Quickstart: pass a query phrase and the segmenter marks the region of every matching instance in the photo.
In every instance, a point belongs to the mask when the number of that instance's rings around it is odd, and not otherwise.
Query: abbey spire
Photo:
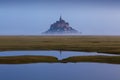
[[[59,21],[62,21],[62,16],[60,15]]]

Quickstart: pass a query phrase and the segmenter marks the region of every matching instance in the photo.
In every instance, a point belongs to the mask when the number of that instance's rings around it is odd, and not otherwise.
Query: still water
[[[86,63],[82,62],[80,63],[41,63],[23,64],[0,64],[0,80],[120,80],[120,66],[119,64],[115,64],[97,63]],[[86,56],[91,55],[89,56],[96,55],[106,55],[110,56],[112,55],[104,54],[99,54],[94,52],[94,53],[81,52],[63,51],[8,51],[4,52],[0,52],[0,56],[11,56],[28,55],[39,55],[50,56],[54,56],[58,58],[59,60],[72,56]]]

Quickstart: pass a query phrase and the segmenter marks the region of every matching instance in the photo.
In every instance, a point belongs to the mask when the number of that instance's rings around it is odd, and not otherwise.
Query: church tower
[[[62,21],[62,16],[60,15],[59,21]]]

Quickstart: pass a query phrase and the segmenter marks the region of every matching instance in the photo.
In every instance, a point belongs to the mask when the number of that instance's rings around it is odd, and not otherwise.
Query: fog
[[[31,0],[27,2],[22,1],[20,2],[10,2],[6,0],[0,3],[0,35],[40,35],[40,34],[48,29],[49,29],[50,25],[59,20],[60,15],[62,15],[63,19],[67,22],[69,22],[70,26],[82,33],[82,35],[120,35],[120,13],[120,9],[119,2],[91,2],[86,0],[86,3],[85,1],[81,2],[76,0],[74,1],[72,0],[63,2],[65,1],[61,0],[63,1],[53,1],[55,0],[47,1],[48,0],[42,1],[43,0],[37,1],[38,0],[34,1]]]

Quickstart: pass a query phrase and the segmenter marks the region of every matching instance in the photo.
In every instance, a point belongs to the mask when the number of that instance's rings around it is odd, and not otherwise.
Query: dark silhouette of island
[[[71,27],[70,28],[69,23],[62,19],[61,15],[58,22],[57,20],[55,23],[51,24],[50,28],[46,31],[42,33],[45,34],[78,34],[79,32]]]

